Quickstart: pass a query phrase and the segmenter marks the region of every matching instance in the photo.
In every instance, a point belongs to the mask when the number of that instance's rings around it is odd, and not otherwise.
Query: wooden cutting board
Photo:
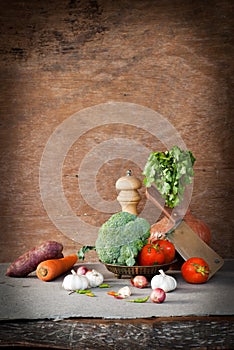
[[[178,252],[185,261],[192,257],[199,257],[204,259],[208,263],[210,270],[209,279],[224,265],[224,260],[209,246],[187,225],[185,221],[182,220],[172,229],[167,234],[168,240],[172,242]]]

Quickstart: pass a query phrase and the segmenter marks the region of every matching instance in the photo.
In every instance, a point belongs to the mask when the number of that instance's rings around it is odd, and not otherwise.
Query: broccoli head
[[[98,232],[98,237],[96,241],[95,247],[99,258],[103,263],[120,265],[131,266],[135,265],[137,256],[139,252],[146,243],[150,235],[150,225],[148,221],[133,214],[126,212],[119,212],[112,215],[100,228]]]

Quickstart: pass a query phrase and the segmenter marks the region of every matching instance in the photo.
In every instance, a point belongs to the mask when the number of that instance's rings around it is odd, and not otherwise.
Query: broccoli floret
[[[146,244],[150,234],[150,225],[147,220],[126,212],[119,212],[114,214],[100,227],[95,246],[99,258],[103,263],[132,266],[135,265],[137,256],[142,247]]]

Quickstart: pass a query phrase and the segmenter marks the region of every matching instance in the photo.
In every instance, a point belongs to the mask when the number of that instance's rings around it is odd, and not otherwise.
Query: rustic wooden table
[[[0,347],[9,348],[17,346],[23,348],[84,349],[176,349],[233,349],[234,339],[233,285],[234,277],[234,260],[225,261],[223,268],[205,284],[196,286],[187,284],[183,281],[179,271],[172,272],[177,279],[178,287],[176,291],[167,294],[166,302],[160,305],[149,302],[144,304],[126,303],[126,301],[115,299],[102,290],[95,290],[96,298],[91,298],[75,294],[70,295],[61,288],[61,278],[52,283],[43,283],[34,276],[22,279],[8,278],[4,275],[6,264],[0,264],[1,275],[0,280],[1,313],[0,322]],[[105,277],[114,290],[129,283],[129,279],[117,279],[106,270]],[[134,290],[134,295],[142,295],[149,293],[149,289]],[[103,268],[103,266],[96,264],[96,268]]]

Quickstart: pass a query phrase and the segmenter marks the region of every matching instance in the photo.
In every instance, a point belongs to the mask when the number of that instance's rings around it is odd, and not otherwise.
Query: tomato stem
[[[206,274],[209,274],[209,268],[208,270],[207,266],[203,266],[195,263],[191,264],[194,266],[197,273],[201,273],[204,277]]]

